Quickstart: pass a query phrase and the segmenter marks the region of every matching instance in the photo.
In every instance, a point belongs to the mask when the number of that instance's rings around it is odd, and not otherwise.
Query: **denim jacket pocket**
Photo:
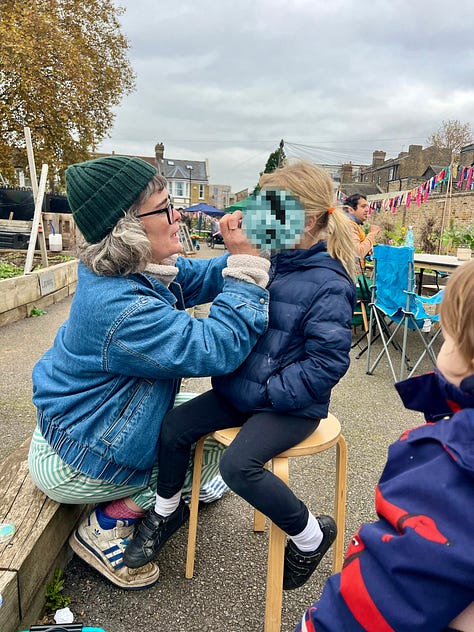
[[[103,434],[101,438],[107,445],[112,445],[120,434],[127,426],[134,417],[136,413],[149,394],[155,382],[148,379],[142,379],[135,387],[120,411],[115,420],[113,420],[107,429]]]

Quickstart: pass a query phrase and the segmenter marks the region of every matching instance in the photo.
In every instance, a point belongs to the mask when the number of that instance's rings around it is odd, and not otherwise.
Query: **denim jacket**
[[[122,277],[98,276],[79,263],[78,282],[68,321],[61,326],[51,349],[44,354],[33,369],[33,400],[38,412],[38,423],[43,436],[65,462],[86,475],[118,484],[146,485],[155,462],[161,422],[165,414],[173,405],[180,378],[225,374],[235,369],[246,357],[260,334],[266,329],[268,318],[268,292],[254,284],[221,275],[228,256],[207,260],[177,259],[178,275],[169,288],[146,272]],[[191,318],[184,308],[214,300],[208,319]]]

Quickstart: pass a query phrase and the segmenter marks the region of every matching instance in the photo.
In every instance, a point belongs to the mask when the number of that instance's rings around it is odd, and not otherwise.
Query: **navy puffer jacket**
[[[213,388],[228,399],[236,408],[243,412],[271,410],[302,417],[323,418],[327,416],[331,390],[348,370],[351,341],[351,322],[355,301],[355,286],[340,262],[328,254],[325,242],[320,242],[308,250],[287,250],[273,255],[268,288],[270,292],[269,326],[243,364],[230,375],[212,378]]]

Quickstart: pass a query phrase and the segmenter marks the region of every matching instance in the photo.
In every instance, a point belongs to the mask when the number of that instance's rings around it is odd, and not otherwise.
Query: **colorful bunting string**
[[[407,209],[413,204],[420,205],[427,202],[431,193],[439,186],[447,183],[451,177],[452,169],[451,165],[444,168],[437,174],[422,184],[412,189],[398,192],[392,197],[386,197],[387,193],[382,197],[374,199],[374,196],[368,196],[369,200],[369,214],[384,212],[396,213],[398,207],[405,204]],[[457,170],[457,180],[456,185],[461,191],[464,187],[465,191],[474,189],[474,166],[459,166]],[[337,203],[344,204],[346,197],[339,189],[337,192]]]
[[[449,165],[427,181],[412,189],[404,191],[399,191],[392,197],[386,197],[374,198],[374,196],[368,196],[369,200],[369,214],[384,212],[396,213],[398,207],[405,204],[408,209],[413,203],[419,206],[428,201],[430,194],[439,186],[448,182],[451,176],[452,166]],[[460,190],[464,189],[466,191],[474,189],[474,166],[459,166],[457,172],[457,180],[456,185]],[[342,191],[337,190],[337,200],[339,204],[344,204],[347,198]]]

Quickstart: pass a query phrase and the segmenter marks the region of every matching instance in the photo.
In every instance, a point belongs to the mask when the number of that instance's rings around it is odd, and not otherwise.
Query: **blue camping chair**
[[[432,346],[442,331],[439,327],[432,334],[432,326],[439,321],[439,315],[427,312],[424,305],[436,305],[441,302],[444,290],[428,298],[415,293],[414,248],[377,245],[374,248],[374,282],[372,286],[372,301],[370,305],[370,316],[367,367],[367,374],[373,374],[374,370],[384,355],[386,355],[394,380],[403,380],[406,368],[409,377],[414,373],[425,356],[431,357],[433,364],[437,362]],[[416,331],[423,345],[423,350],[413,367],[407,354],[408,330]],[[371,352],[373,343],[378,336],[382,341],[383,348],[371,364]],[[397,378],[392,358],[394,348],[401,356],[400,374]],[[399,331],[403,334],[401,343],[395,337]]]

